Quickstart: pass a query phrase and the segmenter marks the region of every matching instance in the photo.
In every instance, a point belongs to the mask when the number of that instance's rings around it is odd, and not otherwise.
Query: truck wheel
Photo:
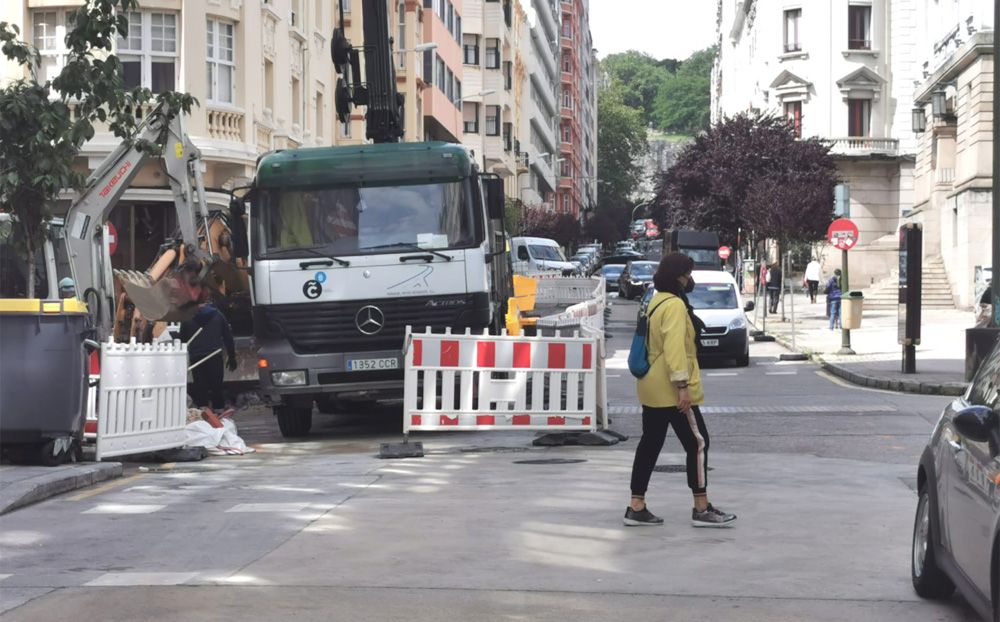
[[[929,493],[929,484],[925,484],[920,491],[913,533],[911,564],[911,579],[916,593],[923,598],[932,599],[943,599],[951,596],[955,589],[954,583],[938,566],[935,555],[934,529],[936,522],[936,517]]]
[[[307,408],[284,406],[274,408],[274,413],[277,419],[282,436],[286,438],[292,438],[305,436],[310,432],[312,421],[312,411],[311,407]]]

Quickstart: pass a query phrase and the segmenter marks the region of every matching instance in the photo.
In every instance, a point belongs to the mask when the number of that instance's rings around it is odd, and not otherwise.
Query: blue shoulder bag
[[[630,373],[637,378],[642,378],[649,372],[651,365],[648,359],[648,328],[649,320],[657,308],[667,301],[665,300],[659,303],[647,314],[640,310],[634,335],[631,344],[628,359],[628,365]]]

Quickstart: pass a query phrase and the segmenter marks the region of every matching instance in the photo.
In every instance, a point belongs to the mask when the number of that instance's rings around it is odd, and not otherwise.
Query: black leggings
[[[223,355],[218,353],[211,358],[192,370],[192,382],[189,391],[196,407],[201,408],[209,406],[214,410],[221,411],[225,406],[225,396],[223,387],[224,375]],[[205,355],[191,355],[191,364],[194,364]]]
[[[707,485],[707,454],[709,447],[709,435],[698,406],[692,406],[690,415],[683,413],[675,407],[656,408],[643,405],[642,410],[643,432],[636,450],[631,479],[631,491],[634,496],[644,496],[647,490],[650,478],[665,440],[668,428],[671,424],[687,455],[686,466],[688,485],[694,494],[705,494]]]

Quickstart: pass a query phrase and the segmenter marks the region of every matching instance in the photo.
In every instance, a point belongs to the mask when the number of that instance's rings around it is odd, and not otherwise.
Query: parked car
[[[745,313],[754,310],[754,301],[744,302],[734,279],[728,272],[714,270],[696,270],[691,273],[695,283],[695,289],[687,296],[695,314],[705,323],[705,329],[699,338],[698,350],[700,360],[734,359],[739,367],[749,366],[749,341],[748,326]],[[652,295],[652,287],[644,299],[645,304]]]
[[[983,363],[966,393],[949,404],[938,421],[919,462],[917,476],[918,498],[912,541],[911,577],[916,594],[931,599],[947,598],[957,589],[979,614],[991,621],[1000,622],[1000,413],[1000,348],[995,348]]]
[[[534,274],[539,272],[554,271],[568,276],[578,273],[579,269],[577,265],[567,261],[560,246],[552,239],[532,237],[513,237],[511,243],[512,265],[516,274]]]
[[[617,292],[619,289],[619,277],[625,268],[625,264],[612,264],[602,267],[601,273],[605,280],[607,292]]]
[[[625,265],[632,261],[640,261],[644,260],[644,256],[641,253],[630,251],[628,252],[618,253],[605,257],[601,260],[601,265],[603,266],[619,264],[620,265]]]
[[[628,263],[619,277],[619,297],[628,299],[641,298],[651,283],[657,267],[657,262],[641,261],[636,260]]]

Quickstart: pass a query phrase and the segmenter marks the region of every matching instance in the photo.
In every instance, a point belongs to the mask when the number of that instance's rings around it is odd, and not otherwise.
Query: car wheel
[[[911,563],[911,578],[916,593],[923,598],[932,599],[943,599],[951,596],[955,588],[954,584],[936,563],[934,535],[936,526],[936,520],[927,483],[920,490],[913,532]]]
[[[283,406],[274,408],[274,413],[277,419],[280,431],[283,437],[288,438],[293,438],[306,436],[311,429],[312,419],[312,408]]]
[[[750,362],[750,357],[748,352],[737,358],[737,367],[745,367],[749,366]]]

